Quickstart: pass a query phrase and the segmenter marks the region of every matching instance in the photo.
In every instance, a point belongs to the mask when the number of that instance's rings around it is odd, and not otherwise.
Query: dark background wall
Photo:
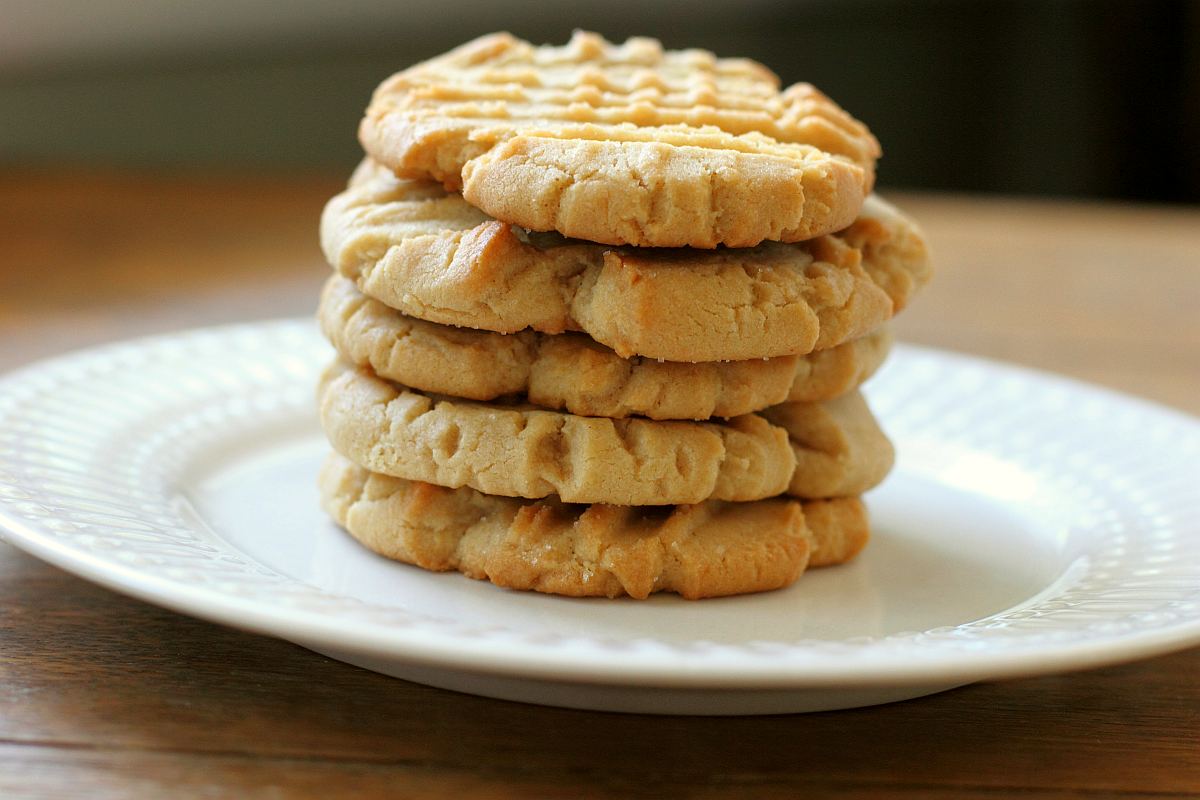
[[[492,2],[451,0],[439,3],[303,2],[118,3],[109,14],[129,14],[129,20],[96,17],[98,4],[15,4],[0,0],[8,33],[0,33],[0,163],[73,163],[237,169],[349,168],[358,158],[354,127],[373,86],[389,73],[486,31],[505,28],[534,41],[564,42],[573,27],[591,28],[618,40],[635,33],[658,36],[670,47],[696,46],[764,61],[787,81],[810,80],[871,126],[885,146],[880,181],[886,186],[1200,202],[1200,1],[1147,2],[904,0],[697,2]]]

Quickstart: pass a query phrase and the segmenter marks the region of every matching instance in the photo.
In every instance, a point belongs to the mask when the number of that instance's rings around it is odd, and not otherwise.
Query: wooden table
[[[289,644],[196,621],[107,592],[0,544],[0,796],[323,798],[393,792],[409,796],[525,797],[530,796],[795,796],[803,791],[852,797],[1195,797],[1200,785],[1200,649],[1082,674],[979,685],[892,706],[791,717],[710,719],[627,716],[542,708],[472,697],[410,684],[342,665]],[[309,313],[325,270],[315,242],[316,215],[340,181],[322,176],[275,177],[0,172],[0,369],[85,344],[201,324]],[[901,203],[923,221],[937,251],[937,281],[899,321],[900,334],[910,340],[1017,361],[1091,380],[1200,414],[1200,210],[900,195]]]

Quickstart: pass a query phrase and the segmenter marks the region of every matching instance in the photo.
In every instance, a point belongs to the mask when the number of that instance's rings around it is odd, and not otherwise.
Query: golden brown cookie
[[[318,392],[322,426],[335,450],[371,471],[453,487],[467,486],[489,494],[535,498],[556,494],[565,502],[660,505],[701,502],[710,499],[737,501],[757,500],[784,492],[792,475],[795,460],[785,431],[754,415],[744,415],[720,424],[585,417],[559,412],[431,397],[382,380],[367,371],[336,364],[324,375]]]
[[[656,40],[636,38],[617,46],[594,34],[579,32],[565,47],[536,47],[507,34],[488,35],[390,77],[375,92],[359,131],[365,151],[403,177],[437,179],[495,217],[533,230],[550,231],[601,243],[678,247],[753,246],[762,241],[798,241],[838,230],[851,223],[871,186],[879,145],[864,126],[807,83],[780,92],[777,78],[763,66],[744,59],[719,59],[704,50],[664,51]]]
[[[784,492],[807,499],[857,495],[877,485],[891,469],[895,451],[858,393],[822,403],[789,403],[717,423],[586,417],[523,406],[485,404],[426,395],[339,363],[327,370],[318,393],[322,425],[334,449],[372,471],[452,487],[468,486],[490,494],[536,498],[557,494],[566,502],[660,505],[700,502],[709,499],[737,501],[757,500]]]
[[[468,488],[450,489],[369,472],[335,454],[328,459],[319,478],[323,505],[330,515],[366,547],[386,557],[435,571],[457,570],[472,578],[488,580],[499,586],[564,595],[645,598],[655,592],[675,592],[690,599],[772,590],[793,583],[806,567],[841,563],[855,557],[870,535],[865,508],[857,498],[802,503],[775,499],[744,503],[710,501],[696,505],[644,508],[603,505],[568,505],[554,499],[528,500],[491,496]]]
[[[612,248],[545,235],[532,236],[490,218],[434,184],[396,180],[368,162],[357,171],[349,189],[329,202],[322,219],[322,243],[330,263],[366,294],[412,317],[445,324],[510,333],[528,328],[545,333],[581,331],[625,357],[638,355],[678,362],[740,360],[802,354],[833,347],[866,334],[890,318],[929,277],[928,255],[922,236],[911,221],[875,197],[868,201],[862,220],[841,233],[794,245],[768,243],[752,249],[710,251]],[[862,241],[862,249],[847,244],[851,236]]]
[[[818,403],[786,403],[761,411],[761,416],[788,431],[798,465],[787,490],[792,496],[814,498],[859,495],[878,485],[889,473],[894,463],[894,448],[879,426],[860,393],[856,391],[835,399]]]
[[[834,348],[800,356],[728,362],[678,363],[635,357],[624,360],[610,349],[578,334],[547,335],[529,331],[507,334],[447,326],[411,318],[359,293],[350,280],[333,275],[323,290],[318,316],[322,328],[344,361],[369,368],[381,377],[425,392],[488,401],[508,395],[522,396],[535,405],[586,416],[705,420],[714,417],[733,417],[787,401],[813,401],[833,398],[857,387],[879,367],[888,352],[891,338],[885,327]]]
[[[905,309],[916,293],[930,281],[933,271],[927,243],[916,224],[892,205],[873,194],[864,206],[858,219],[849,228],[837,234],[844,242],[863,254],[862,265],[871,278],[892,300],[894,314]]]
[[[796,372],[786,402],[815,402],[837,398],[850,392],[872,377],[888,356],[893,342],[893,337],[889,326],[882,326],[862,337],[826,350],[820,350],[798,358]]]

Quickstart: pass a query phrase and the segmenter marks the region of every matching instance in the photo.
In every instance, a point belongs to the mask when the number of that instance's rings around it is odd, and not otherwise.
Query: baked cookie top
[[[637,355],[680,362],[736,360],[805,354],[860,337],[890,318],[928,280],[931,271],[926,243],[914,222],[880,199],[870,198],[859,218],[839,233],[796,244],[765,243],[753,248],[714,250],[610,247],[549,234],[534,234],[491,218],[433,182],[400,180],[370,162],[363,162],[346,191],[330,200],[321,219],[322,245],[330,264],[369,296],[413,318],[510,334],[527,328],[546,333],[581,331],[625,357]]]
[[[488,35],[392,76],[377,88],[358,132],[365,151],[400,176],[438,180],[496,218],[525,227],[603,243],[679,247],[753,246],[762,241],[800,241],[843,228],[853,220],[872,185],[879,145],[867,128],[807,83],[781,90],[776,75],[750,60],[718,58],[703,50],[668,51],[653,39],[633,38],[618,46],[593,33],[577,32],[566,46],[535,46],[505,33]]]

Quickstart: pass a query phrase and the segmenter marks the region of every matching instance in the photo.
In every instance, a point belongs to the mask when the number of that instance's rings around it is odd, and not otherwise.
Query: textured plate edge
[[[718,689],[857,687],[1017,678],[1099,667],[1146,658],[1200,644],[1200,617],[1157,630],[1136,632],[1090,642],[1013,647],[1002,653],[928,645],[931,658],[914,658],[912,652],[889,662],[880,651],[839,661],[823,653],[818,660],[796,660],[762,653],[763,663],[693,667],[695,657],[653,652],[653,664],[637,663],[633,653],[622,653],[619,666],[580,665],[580,655],[551,650],[513,656],[511,642],[470,638],[457,632],[435,634],[394,628],[378,623],[356,621],[352,632],[334,618],[273,606],[266,609],[223,593],[141,573],[134,568],[96,559],[61,543],[8,515],[0,500],[0,527],[7,531],[6,541],[40,559],[118,593],[201,619],[294,642],[329,642],[331,647],[395,659],[411,664],[566,683]],[[1095,395],[1189,426],[1200,426],[1200,420],[1179,410],[1102,386],[1020,365],[947,350],[904,344],[896,349],[918,356],[939,358]],[[315,324],[305,316],[188,329],[108,343],[32,362],[0,375],[0,392],[29,373],[58,368],[67,362],[196,335],[231,335],[268,326],[315,332]]]
[[[793,689],[968,683],[1056,674],[1127,663],[1200,645],[1200,620],[1165,630],[1144,632],[1114,640],[1067,645],[1040,645],[981,658],[972,652],[938,652],[930,661],[906,659],[903,664],[831,665],[794,664],[767,671],[728,670],[722,675],[687,667],[683,659],[654,667],[624,663],[621,670],[581,667],[576,656],[559,663],[553,654],[511,656],[491,642],[481,644],[458,636],[449,643],[423,643],[424,635],[393,637],[383,648],[368,629],[358,636],[334,620],[316,622],[290,619],[288,614],[255,608],[253,603],[234,600],[216,591],[183,586],[118,565],[101,564],[50,541],[0,514],[5,541],[40,560],[117,593],[191,617],[282,640],[310,649],[315,645],[398,660],[409,664],[491,675],[530,678],[560,683],[706,689]],[[669,657],[659,653],[654,658],[665,662]]]

